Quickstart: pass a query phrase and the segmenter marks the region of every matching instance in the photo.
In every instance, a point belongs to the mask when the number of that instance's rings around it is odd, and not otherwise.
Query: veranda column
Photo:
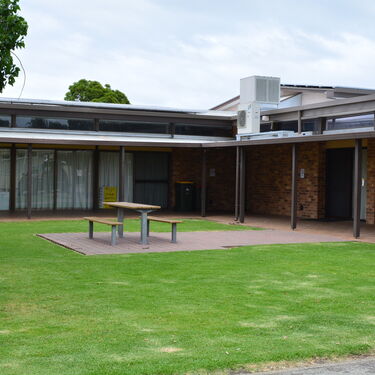
[[[125,171],[125,147],[121,145],[120,149],[119,158],[119,191],[118,198],[120,202],[125,200],[124,190],[125,186],[125,182],[124,179],[126,174]]]
[[[10,153],[10,161],[11,165],[10,174],[10,207],[9,205],[10,211],[15,211],[16,203],[16,145],[12,144]]]
[[[297,145],[294,143],[292,146],[292,172],[291,193],[291,227],[293,230],[296,229],[297,223]]]
[[[204,217],[206,216],[206,201],[207,181],[207,149],[202,149],[202,166],[201,187],[201,216]]]
[[[245,148],[244,147],[240,147],[240,171],[239,202],[239,221],[244,224],[245,216],[245,187],[246,173],[245,166],[246,168],[246,163]]]
[[[92,180],[93,186],[93,210],[98,210],[99,208],[99,157],[99,149],[97,145],[95,149],[93,152],[93,176]]]
[[[240,149],[241,148],[237,146],[236,149],[236,156],[235,175],[235,221],[238,221],[239,217],[239,172]]]
[[[356,239],[360,237],[360,220],[361,198],[361,191],[362,169],[362,140],[358,138],[355,142],[354,168],[354,182],[353,217],[353,235]]]
[[[30,144],[28,145],[27,158],[27,216],[29,220],[31,218],[32,206],[32,145]]]

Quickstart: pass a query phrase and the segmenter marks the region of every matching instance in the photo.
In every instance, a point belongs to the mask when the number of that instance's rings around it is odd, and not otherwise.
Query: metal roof
[[[0,103],[11,104],[24,104],[32,106],[45,106],[52,110],[52,107],[64,107],[87,108],[134,111],[172,113],[206,116],[213,116],[217,117],[230,118],[234,114],[228,111],[215,111],[204,109],[183,109],[167,107],[143,105],[124,104],[102,103],[90,102],[68,101],[33,99],[21,99],[0,97]]]
[[[183,138],[177,137],[173,138],[165,136],[146,136],[148,135],[137,136],[113,134],[103,134],[103,132],[72,132],[46,131],[33,129],[29,131],[9,128],[8,130],[4,128],[0,133],[0,143],[16,143],[21,144],[26,143],[30,144],[69,145],[87,145],[98,146],[102,145],[111,146],[130,146],[169,147],[200,147],[204,144],[214,142],[218,142],[218,138],[210,140],[205,140],[201,138]]]

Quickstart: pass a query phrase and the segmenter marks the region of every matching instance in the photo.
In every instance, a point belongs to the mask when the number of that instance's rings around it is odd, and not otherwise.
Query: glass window
[[[232,137],[232,127],[211,126],[186,124],[176,123],[175,126],[175,135],[193,135],[200,136],[221,137]]]
[[[53,209],[54,191],[54,152],[50,150],[32,150],[32,187],[31,191],[32,207],[34,209]],[[27,209],[28,178],[28,150],[16,150],[16,209]]]
[[[11,116],[0,115],[0,127],[10,127],[11,123]]]
[[[5,210],[9,210],[10,185],[10,149],[0,149],[0,211]]]
[[[298,130],[298,122],[296,121],[281,121],[276,124],[276,128],[279,130],[292,131],[297,132]]]
[[[134,197],[135,201],[147,204],[159,205],[164,208],[168,206],[168,178],[169,174],[168,159],[168,154],[160,152],[139,152],[135,154],[135,180]]]
[[[32,209],[53,209],[54,203],[54,151],[50,150],[32,150]]]
[[[103,209],[103,202],[107,200],[109,196],[115,195],[118,201],[119,177],[119,152],[107,152],[101,151],[99,159],[99,207]],[[129,153],[125,153],[125,176],[124,191],[125,201],[132,202],[133,200],[133,154]]]
[[[57,176],[57,209],[92,209],[92,197],[93,177],[92,179],[93,160],[91,151],[57,151],[57,163],[58,167]]]
[[[169,123],[153,123],[121,121],[122,120],[99,120],[99,131],[119,132],[140,133],[168,134],[169,130]]]
[[[302,132],[317,131],[318,132],[320,119],[311,119],[307,120],[302,120]]]
[[[23,209],[27,208],[27,202],[28,180],[28,169],[27,150],[16,150],[16,209]]]
[[[94,120],[88,119],[76,119],[54,118],[34,117],[16,116],[16,126],[23,128],[51,129],[79,130],[94,130]]]
[[[349,117],[341,118],[329,119],[327,122],[327,130],[353,129],[354,128],[374,127],[374,115],[370,114],[369,115],[365,115]]]
[[[260,132],[268,132],[272,131],[272,124],[270,123],[263,123],[265,124],[260,124]]]

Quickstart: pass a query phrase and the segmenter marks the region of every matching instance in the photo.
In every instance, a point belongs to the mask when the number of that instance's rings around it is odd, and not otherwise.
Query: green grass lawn
[[[366,352],[375,349],[375,245],[362,243],[305,244],[252,246],[237,249],[166,253],[94,256],[86,257],[60,247],[35,236],[36,233],[86,231],[87,223],[79,221],[0,223],[0,375],[31,375],[35,374],[62,375],[113,375],[180,374],[236,367],[244,364]],[[205,221],[193,221],[181,225],[181,230],[229,229],[228,227]],[[129,221],[128,230],[139,230],[139,223]],[[154,224],[153,229],[169,230],[169,226]]]

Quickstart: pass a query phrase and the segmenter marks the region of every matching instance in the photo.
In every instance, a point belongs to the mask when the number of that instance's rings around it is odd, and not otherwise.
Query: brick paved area
[[[219,249],[226,249],[234,247],[249,245],[270,244],[304,243],[315,242],[325,242],[344,241],[335,236],[278,230],[263,230],[257,231],[248,230],[244,231],[217,231],[195,232],[180,232],[177,236],[178,243],[170,243],[170,233],[152,233],[149,239],[149,245],[143,245],[139,244],[139,233],[125,233],[125,237],[119,240],[116,246],[110,246],[110,232],[100,232],[94,233],[94,240],[88,239],[88,233],[65,233],[39,234],[39,236],[65,247],[85,255],[139,253],[162,252]]]

